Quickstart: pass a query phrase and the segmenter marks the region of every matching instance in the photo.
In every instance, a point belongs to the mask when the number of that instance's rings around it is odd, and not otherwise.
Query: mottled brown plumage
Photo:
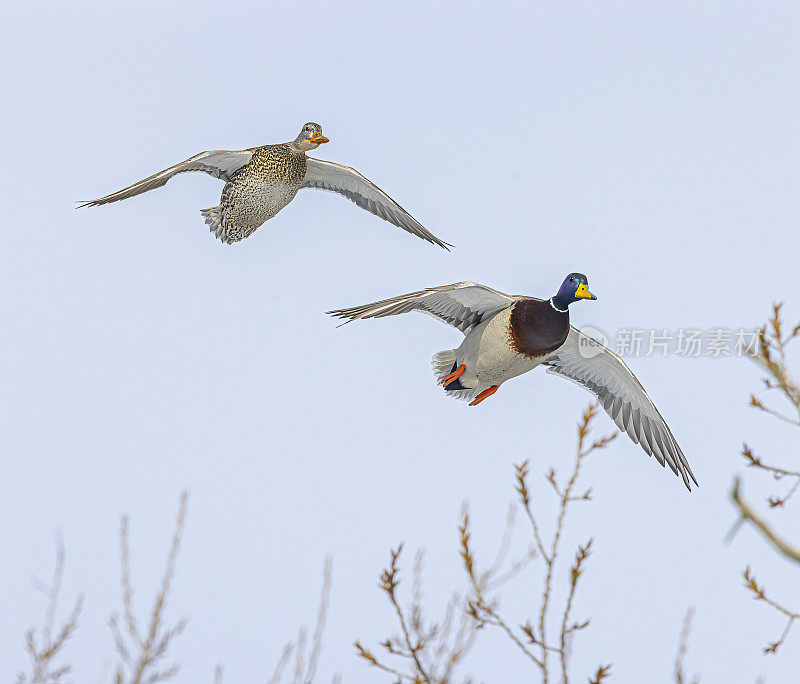
[[[206,223],[217,238],[226,243],[233,243],[248,237],[262,224],[272,218],[293,200],[301,188],[313,188],[334,192],[349,199],[363,209],[422,239],[447,249],[449,245],[432,234],[385,192],[354,169],[335,163],[309,157],[305,154],[328,141],[318,123],[306,123],[296,139],[287,143],[268,145],[241,150],[215,150],[203,152],[109,195],[84,203],[79,206],[97,206],[130,198],[164,185],[175,175],[190,171],[202,171],[226,182],[221,195],[220,204],[200,211]]]
[[[230,181],[224,186],[220,201],[219,226],[213,225],[216,221],[216,212],[210,215],[204,214],[206,221],[218,237],[228,244],[246,238],[266,221],[273,217],[294,198],[301,186],[306,173],[306,154],[289,143],[253,147],[250,161],[232,175]]]
[[[531,358],[541,357],[558,349],[565,341],[569,332],[569,313],[557,311],[550,302],[532,298],[526,298],[518,301],[512,306],[508,328],[509,342],[513,349],[519,353]]]

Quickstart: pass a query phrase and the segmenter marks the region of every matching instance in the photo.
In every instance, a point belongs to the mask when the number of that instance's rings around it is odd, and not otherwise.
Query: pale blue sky
[[[105,620],[118,603],[118,517],[132,515],[134,573],[143,611],[157,585],[180,490],[191,489],[189,520],[169,614],[190,619],[174,650],[186,682],[210,681],[215,663],[225,663],[227,682],[264,681],[297,626],[313,623],[325,554],[334,556],[334,585],[321,671],[353,683],[378,680],[351,652],[354,637],[374,645],[395,628],[390,609],[374,584],[392,544],[427,548],[427,595],[436,609],[461,582],[455,525],[462,500],[471,502],[478,552],[493,553],[512,494],[512,463],[530,458],[536,491],[547,497],[541,474],[552,462],[565,469],[574,447],[574,424],[590,397],[574,385],[538,372],[516,379],[475,410],[445,397],[432,380],[429,357],[458,343],[460,334],[420,315],[336,327],[322,312],[438,284],[471,279],[510,292],[550,296],[570,270],[586,273],[599,300],[573,307],[573,322],[602,329],[752,326],[763,320],[773,299],[787,299],[787,317],[799,318],[798,241],[800,6],[791,2],[577,2],[489,3],[74,3],[6,6],[1,26],[4,238],[0,258],[0,448],[4,463],[0,504],[0,680],[26,665],[22,635],[44,610],[30,575],[50,576],[54,529],[61,529],[68,550],[65,596],[86,592],[86,611],[68,652],[79,682],[108,680],[112,644]],[[576,613],[593,618],[592,628],[576,641],[573,671],[578,682],[601,662],[614,662],[614,682],[668,681],[684,611],[697,606],[688,665],[708,682],[794,680],[800,633],[776,657],[764,658],[759,648],[782,630],[783,620],[745,595],[738,574],[748,561],[773,592],[798,605],[797,574],[746,529],[729,548],[721,544],[734,516],[726,497],[745,438],[766,454],[796,453],[796,436],[745,406],[760,374],[747,361],[652,357],[629,361],[678,438],[702,486],[692,494],[625,438],[586,465],[597,500],[569,516],[568,544],[596,538]],[[238,148],[287,140],[308,120],[320,122],[331,141],[317,156],[352,165],[380,185],[455,250],[449,255],[326,193],[308,191],[245,242],[228,247],[211,238],[197,210],[216,204],[223,184],[202,174],[179,177],[163,189],[108,208],[74,211],[74,202],[107,193],[206,148]],[[529,665],[498,635],[482,638],[466,671],[487,682],[531,681]],[[539,588],[531,577],[509,588],[508,615],[519,623],[534,610]],[[796,505],[773,519],[800,538]],[[752,476],[746,491],[756,502],[771,489]]]

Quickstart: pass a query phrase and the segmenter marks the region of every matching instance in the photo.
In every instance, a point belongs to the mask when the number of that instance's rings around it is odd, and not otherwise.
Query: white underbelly
[[[480,387],[498,385],[509,379],[530,371],[541,363],[541,358],[532,359],[515,351],[509,344],[508,327],[510,310],[505,310],[478,326],[466,337],[461,345],[456,351],[457,363],[465,365],[465,374],[460,380],[465,387]]]

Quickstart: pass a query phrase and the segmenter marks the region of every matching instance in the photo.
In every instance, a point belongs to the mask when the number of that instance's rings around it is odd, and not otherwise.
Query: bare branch
[[[443,620],[426,626],[422,608],[421,570],[423,557],[418,553],[412,584],[410,610],[406,610],[399,599],[398,588],[400,581],[399,560],[403,544],[391,550],[390,562],[380,575],[379,586],[392,605],[401,632],[382,640],[380,655],[370,650],[360,641],[355,642],[356,655],[370,666],[391,675],[396,683],[451,684],[453,669],[471,647],[479,631],[488,626],[498,628],[539,671],[543,682],[547,684],[555,674],[549,671],[549,654],[558,656],[563,683],[568,684],[567,666],[571,636],[589,626],[589,620],[575,621],[572,615],[578,586],[592,548],[592,540],[579,547],[568,573],[567,596],[564,610],[559,617],[558,645],[547,642],[548,611],[554,591],[555,566],[561,549],[567,510],[574,501],[591,501],[591,488],[577,491],[577,482],[583,462],[592,453],[609,445],[617,435],[610,435],[594,440],[590,438],[591,424],[598,411],[596,403],[585,411],[578,426],[578,440],[572,471],[562,486],[554,469],[547,471],[546,478],[558,498],[553,533],[546,541],[535,511],[529,484],[529,461],[514,465],[515,490],[529,523],[532,539],[524,554],[517,561],[507,562],[514,530],[514,507],[510,508],[496,555],[490,564],[482,569],[475,558],[468,505],[463,506],[458,527],[460,556],[470,591],[464,601],[456,597],[450,602]],[[495,590],[525,568],[538,555],[544,560],[542,598],[535,628],[531,620],[518,626],[502,615]],[[464,619],[452,642],[445,639],[454,616],[460,613]],[[610,676],[610,664],[598,667],[592,681],[600,682]]]
[[[767,406],[753,394],[750,398],[750,405],[755,408],[795,427],[800,427],[800,389],[790,375],[787,365],[786,349],[788,344],[800,336],[800,323],[788,333],[784,334],[781,316],[782,303],[775,303],[769,321],[758,331],[758,348],[749,355],[768,375],[763,381],[765,389],[779,391],[794,410],[796,417],[790,417],[775,409]],[[744,522],[750,522],[777,552],[792,562],[800,564],[800,549],[783,538],[747,501],[741,492],[741,480],[737,477],[729,494],[740,515],[728,537],[732,537]],[[782,496],[769,496],[767,501],[770,508],[783,507],[800,489],[800,470],[765,463],[745,442],[741,454],[749,467],[769,473],[775,480],[794,479],[793,483]],[[755,599],[768,605],[786,618],[785,626],[778,640],[770,643],[763,649],[765,653],[774,655],[785,641],[794,622],[800,618],[800,614],[785,607],[766,595],[763,587],[759,585],[748,566],[743,573],[745,585]]]
[[[789,418],[772,409],[767,408],[763,403],[754,396],[751,397],[751,405],[793,425],[800,425],[800,389],[789,375],[786,364],[786,345],[799,336],[800,323],[788,335],[783,336],[781,316],[782,303],[773,304],[773,310],[767,326],[762,327],[759,332],[759,344],[757,350],[750,354],[750,358],[763,368],[768,374],[770,379],[764,382],[767,389],[779,389],[793,407],[798,419]]]
[[[479,627],[473,618],[469,601],[454,593],[447,605],[443,618],[435,622],[426,621],[422,607],[422,552],[417,553],[413,572],[410,609],[403,608],[398,592],[400,581],[399,558],[403,548],[402,544],[391,550],[390,563],[380,574],[379,586],[391,603],[400,628],[400,635],[387,637],[380,644],[387,658],[399,660],[399,665],[381,659],[357,640],[354,644],[357,656],[371,666],[394,676],[396,682],[444,684],[452,681],[453,673],[474,644]]]
[[[599,666],[593,677],[589,679],[589,684],[599,684],[603,681],[611,676],[610,670],[611,668],[611,664],[603,666]]]
[[[125,681],[125,669],[130,671],[130,684],[154,684],[173,678],[180,669],[176,663],[159,670],[160,662],[166,657],[168,649],[173,640],[182,633],[186,625],[184,618],[171,627],[164,627],[164,612],[174,576],[188,509],[188,492],[184,491],[180,498],[178,513],[160,589],[154,600],[146,635],[142,637],[135,619],[132,602],[133,591],[130,576],[130,547],[127,515],[122,518],[120,535],[122,576],[123,612],[127,635],[122,632],[118,614],[112,615],[109,622],[119,659],[116,670],[116,681],[121,684]]]
[[[542,531],[534,511],[533,499],[528,485],[529,461],[514,466],[515,489],[530,524],[534,545],[546,565],[536,629],[530,621],[520,626],[522,638],[501,615],[494,601],[487,596],[488,581],[486,575],[481,575],[476,569],[469,529],[469,517],[465,508],[459,529],[461,541],[461,554],[465,570],[473,592],[470,608],[473,619],[481,626],[492,625],[500,628],[526,657],[540,668],[543,683],[548,684],[551,675],[548,664],[551,652],[559,657],[562,681],[568,682],[567,669],[570,635],[588,626],[589,620],[572,623],[570,618],[579,579],[583,572],[584,564],[590,553],[591,541],[579,548],[569,574],[570,579],[567,601],[561,619],[558,646],[549,643],[547,638],[548,618],[553,589],[554,572],[565,524],[567,510],[571,502],[591,500],[591,488],[579,495],[574,494],[583,461],[590,454],[609,445],[617,435],[611,435],[589,442],[590,425],[598,410],[596,403],[585,411],[578,426],[578,443],[572,470],[564,487],[559,484],[556,471],[552,467],[545,476],[559,500],[554,532],[546,548]],[[607,676],[607,669],[599,668],[600,675]],[[493,563],[491,570],[496,571],[498,565]]]
[[[691,631],[691,625],[695,610],[691,606],[687,611],[685,615],[679,639],[674,668],[675,684],[687,684],[687,676],[685,672],[684,663],[685,657],[688,652],[689,638]],[[694,678],[691,684],[699,684],[699,678]]]
[[[588,620],[580,624],[568,625],[570,615],[579,579],[583,572],[583,565],[591,553],[592,539],[589,539],[585,545],[578,548],[573,565],[570,569],[570,586],[566,605],[562,617],[560,636],[560,647],[559,651],[563,681],[568,681],[567,665],[568,659],[568,650],[567,637],[572,633],[588,626]]]
[[[515,465],[516,490],[530,523],[538,551],[545,560],[549,558],[545,550],[539,530],[537,522],[533,514],[532,509],[529,491],[527,485],[527,479],[529,471],[529,463],[526,459],[523,463]]]
[[[754,510],[741,494],[740,489],[740,478],[736,478],[730,494],[733,501],[739,511],[741,521],[749,521],[753,524],[778,552],[793,562],[800,563],[800,550],[787,542],[778,535]]]
[[[544,684],[548,682],[547,664],[548,660],[547,635],[547,619],[552,590],[552,580],[554,567],[558,552],[568,505],[573,500],[572,492],[578,478],[583,460],[594,451],[607,447],[616,437],[617,433],[603,437],[587,446],[586,442],[590,433],[591,422],[597,413],[599,404],[595,403],[586,409],[578,426],[578,446],[572,472],[565,488],[561,491],[555,482],[555,473],[551,470],[549,479],[560,499],[558,516],[549,554],[545,554],[546,572],[539,614],[539,638],[542,651],[541,659],[544,667]],[[562,668],[562,675],[566,681],[567,656],[562,646],[559,652]]]
[[[277,684],[281,679],[285,668],[290,658],[294,648],[294,645],[290,642],[285,645],[274,671],[272,678],[269,680],[269,684]]]
[[[65,550],[61,535],[56,536],[56,558],[51,586],[45,586],[40,582],[36,582],[48,598],[44,625],[38,633],[33,627],[26,633],[25,647],[31,662],[30,674],[18,673],[17,684],[59,684],[64,676],[70,673],[71,669],[69,665],[57,666],[55,661],[65,645],[75,632],[83,605],[83,596],[78,596],[70,614],[58,630],[57,634],[53,635],[65,564]]]
[[[800,620],[800,614],[789,610],[766,595],[764,588],[758,583],[749,566],[743,571],[742,576],[746,587],[753,595],[754,599],[765,603],[782,614],[787,618],[787,622],[781,636],[778,640],[767,645],[764,649],[764,654],[775,654],[780,646],[783,644],[795,620]]]
[[[316,625],[312,643],[312,648],[309,659],[303,684],[311,684],[315,676],[322,647],[322,639],[326,623],[332,582],[332,559],[329,555],[325,561],[323,573],[323,581]]]

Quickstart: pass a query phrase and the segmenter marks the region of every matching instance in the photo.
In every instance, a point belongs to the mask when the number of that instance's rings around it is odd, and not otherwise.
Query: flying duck
[[[203,171],[226,182],[219,205],[201,211],[206,223],[217,238],[229,244],[246,238],[290,203],[301,188],[315,188],[335,192],[349,199],[365,210],[422,239],[446,249],[451,246],[433,235],[387,194],[357,171],[347,166],[308,157],[305,153],[328,141],[318,123],[308,122],[293,141],[235,151],[219,150],[202,152],[119,191],[79,205],[80,207],[101,205],[129,198],[162,186],[177,174],[189,171]]]
[[[508,295],[475,282],[463,282],[430,288],[369,304],[326,312],[347,322],[360,319],[390,316],[417,310],[430,314],[460,330],[466,336],[459,348],[437,352],[432,359],[434,373],[447,395],[477,405],[495,393],[503,382],[544,364],[548,371],[578,383],[594,394],[618,427],[645,451],[682,478],[687,489],[691,490],[690,479],[697,486],[697,480],[672,433],[639,381],[617,354],[569,324],[569,305],[577,301],[597,299],[589,290],[586,275],[572,272],[567,276],[556,294],[548,299]]]

